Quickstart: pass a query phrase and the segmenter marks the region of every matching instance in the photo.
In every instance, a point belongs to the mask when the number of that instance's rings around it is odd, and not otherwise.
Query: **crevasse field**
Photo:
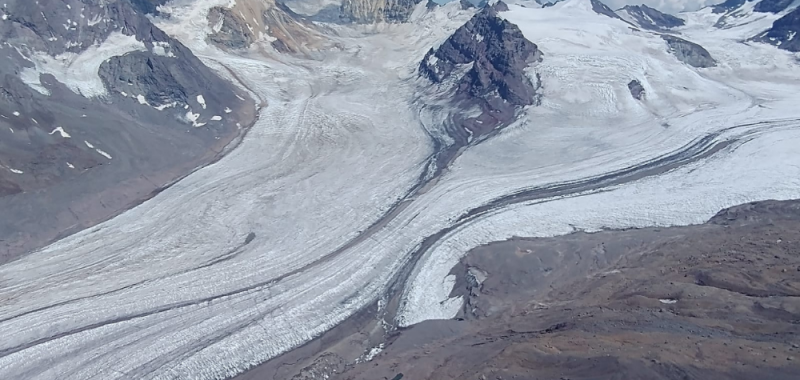
[[[800,69],[793,54],[766,45],[739,42],[769,27],[779,15],[748,14],[725,29],[711,27],[716,20],[707,9],[684,14],[683,37],[704,46],[718,61],[718,67],[698,70],[683,64],[667,52],[664,41],[654,33],[635,31],[622,21],[596,14],[587,0],[568,0],[546,9],[510,4],[510,11],[501,13],[544,52],[544,60],[530,69],[542,75],[543,105],[529,108],[517,122],[493,138],[465,150],[443,175],[420,191],[412,192],[435,149],[429,138],[437,122],[420,111],[416,68],[427,50],[443,41],[472,15],[452,3],[429,12],[422,2],[408,24],[365,26],[329,26],[327,37],[339,47],[322,50],[314,61],[267,51],[239,57],[206,44],[208,10],[229,0],[176,1],[170,20],[158,20],[159,26],[191,48],[207,65],[232,74],[264,105],[259,119],[240,146],[219,162],[199,170],[148,201],[107,222],[67,238],[0,269],[0,379],[224,379],[308,341],[382,297],[388,284],[429,236],[445,232],[420,258],[406,284],[397,324],[403,326],[429,319],[454,317],[462,300],[448,298],[454,280],[446,275],[458,259],[474,246],[515,236],[551,236],[584,230],[702,223],[724,207],[755,200],[800,198],[800,117],[795,108],[800,101]],[[634,101],[626,86],[631,79],[640,79],[648,95],[645,102]]]

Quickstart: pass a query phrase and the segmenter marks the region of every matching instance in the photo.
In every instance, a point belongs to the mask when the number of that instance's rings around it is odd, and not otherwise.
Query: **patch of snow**
[[[153,47],[152,52],[154,55],[166,57],[175,57],[174,53],[172,53],[170,43],[166,42],[157,41],[153,43]]]
[[[136,98],[140,104],[144,105],[148,105],[148,103],[146,99],[143,95],[139,94],[141,95],[137,95]]]
[[[207,107],[205,100],[203,96],[204,95],[198,95],[196,98],[197,101],[203,109],[206,109]]]
[[[14,111],[12,114],[15,116],[19,117],[20,115],[21,114],[17,111]]]
[[[84,141],[86,146],[91,149],[94,149],[95,148],[94,145],[87,141]]]
[[[24,172],[23,171],[11,168],[8,168],[9,171],[15,174],[24,174]]]
[[[99,149],[95,149],[96,152],[108,159],[110,160],[113,158],[108,153],[104,151]]]
[[[677,303],[677,300],[673,299],[660,299],[659,301],[664,304],[673,304]]]
[[[223,117],[216,115],[214,116],[209,120],[214,121],[221,121]]]
[[[49,133],[49,135],[52,135],[56,133],[59,133],[62,138],[71,138],[71,136],[62,128],[64,127],[58,127]]]
[[[66,162],[66,164],[70,169],[74,169],[75,168],[74,165],[70,164],[72,163]]]
[[[119,32],[113,32],[102,43],[93,45],[80,53],[64,53],[54,57],[41,52],[35,52],[29,59],[34,63],[34,67],[24,68],[20,74],[20,78],[33,89],[46,95],[50,93],[41,85],[40,74],[50,74],[74,92],[85,97],[95,97],[105,95],[106,90],[98,74],[100,65],[111,57],[118,56],[134,51],[146,51],[145,45],[133,36],[127,36]]]
[[[227,106],[224,110],[225,113],[227,114],[232,112],[233,111],[229,108]]]

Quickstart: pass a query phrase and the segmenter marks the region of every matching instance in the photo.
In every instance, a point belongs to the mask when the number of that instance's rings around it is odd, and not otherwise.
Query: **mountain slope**
[[[771,28],[756,36],[752,39],[755,41],[771,44],[787,51],[796,52],[800,51],[800,38],[796,36],[800,30],[800,8],[796,8],[773,23]]]
[[[0,204],[7,217],[0,222],[0,261],[107,218],[216,156],[254,117],[253,104],[246,95],[202,64],[189,49],[153,25],[141,10],[154,11],[154,2],[41,0],[37,2],[19,1],[6,3],[2,9],[0,67],[3,88],[0,100],[0,132],[5,135],[0,141]]]

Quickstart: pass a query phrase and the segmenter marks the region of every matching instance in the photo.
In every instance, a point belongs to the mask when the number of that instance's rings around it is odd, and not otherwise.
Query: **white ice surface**
[[[545,92],[542,106],[529,109],[527,118],[497,138],[465,153],[442,182],[470,186],[474,196],[489,201],[505,192],[510,193],[527,184],[550,183],[616,170],[677,148],[698,137],[736,125],[775,119],[775,130],[760,136],[734,152],[706,163],[597,194],[512,209],[463,228],[442,240],[419,266],[409,284],[399,322],[405,326],[427,319],[452,318],[462,301],[448,298],[453,283],[445,278],[450,269],[471,247],[515,236],[551,236],[572,232],[571,225],[586,229],[700,223],[724,207],[759,199],[800,197],[797,176],[800,155],[794,155],[787,147],[798,141],[796,116],[790,104],[799,101],[800,71],[792,55],[764,44],[742,44],[742,35],[753,35],[753,25],[727,29],[716,29],[696,21],[700,17],[689,14],[689,24],[683,31],[688,38],[705,46],[720,63],[720,67],[697,72],[669,55],[658,35],[633,31],[623,22],[596,15],[586,0],[570,0],[545,9],[526,9],[512,5],[504,17],[520,26],[526,37],[538,44],[546,57],[536,70],[541,73]],[[640,79],[646,91],[646,102],[634,101],[626,86],[631,79]]]
[[[546,97],[542,106],[529,109],[524,120],[493,139],[466,150],[448,173],[368,238],[347,244],[388,210],[418,178],[432,149],[417,110],[409,106],[415,93],[417,60],[469,17],[454,3],[425,16],[416,11],[413,24],[360,27],[333,26],[337,50],[326,53],[324,59],[233,57],[208,46],[201,35],[209,29],[202,12],[211,2],[171,3],[172,19],[160,23],[212,67],[230,67],[267,106],[241,145],[217,163],[196,172],[140,206],[94,228],[79,233],[0,268],[0,353],[0,378],[56,379],[185,378],[212,379],[227,377],[310,340],[375,300],[425,237],[442,230],[468,210],[520,189],[596,176],[662,156],[714,131],[750,122],[770,121],[766,126],[738,127],[718,138],[745,136],[747,140],[705,161],[599,193],[507,208],[451,233],[427,254],[409,282],[401,322],[448,317],[460,301],[447,298],[454,278],[445,276],[456,258],[476,244],[514,234],[545,235],[571,232],[570,224],[587,228],[699,222],[726,205],[757,199],[798,197],[800,152],[791,148],[799,139],[794,105],[798,102],[798,72],[790,54],[757,46],[736,46],[754,57],[749,61],[719,53],[720,67],[697,72],[674,59],[658,36],[633,32],[622,22],[589,12],[571,0],[547,9],[513,9],[504,15],[543,49],[546,58],[536,70],[542,74]],[[625,86],[633,77],[641,80],[647,92],[646,102],[633,101]],[[781,69],[757,76],[759,64]],[[720,51],[728,40],[706,48]],[[242,246],[251,231],[256,239]]]
[[[147,47],[141,42],[136,40],[135,36],[128,36],[118,32],[113,32],[102,43],[91,46],[79,54],[71,53],[65,53],[54,57],[41,52],[36,52],[29,58],[35,65],[31,68],[24,68],[20,74],[21,80],[44,95],[49,95],[49,91],[40,83],[40,74],[51,74],[60,82],[64,84],[74,92],[87,97],[93,97],[105,95],[106,91],[98,72],[101,64],[110,58],[134,51],[144,51]]]

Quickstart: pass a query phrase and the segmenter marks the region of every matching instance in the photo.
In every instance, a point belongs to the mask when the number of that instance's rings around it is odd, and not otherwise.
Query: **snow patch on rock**
[[[106,95],[106,90],[98,73],[101,64],[112,57],[122,55],[134,51],[146,51],[146,46],[140,41],[136,40],[135,36],[128,36],[118,32],[113,32],[103,43],[93,45],[81,53],[65,53],[54,57],[42,52],[35,52],[28,57],[35,67],[24,68],[20,74],[20,78],[33,89],[45,95],[49,95],[49,91],[42,85],[39,77],[43,74],[50,74],[74,92],[87,98]]]

